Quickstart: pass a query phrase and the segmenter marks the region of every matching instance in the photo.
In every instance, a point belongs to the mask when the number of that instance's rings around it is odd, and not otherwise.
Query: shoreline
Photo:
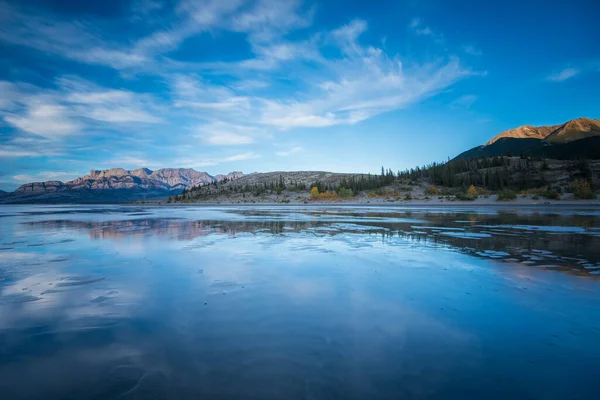
[[[528,207],[532,208],[557,207],[571,207],[600,208],[600,199],[578,200],[571,199],[559,200],[535,200],[525,197],[507,201],[499,201],[493,198],[480,198],[470,201],[461,200],[431,199],[396,200],[390,201],[383,198],[370,198],[344,200],[325,200],[287,201],[229,201],[225,199],[221,201],[208,201],[168,203],[163,200],[151,200],[142,202],[116,203],[105,202],[91,203],[53,203],[49,202],[31,203],[18,203],[0,204],[0,206],[90,206],[94,205],[115,206],[146,206],[169,207],[204,206],[210,207],[221,206],[240,206],[244,207],[263,206],[295,207],[299,206],[322,207],[432,207],[438,208],[453,207],[475,207],[508,208]]]
[[[251,201],[232,201],[225,198],[221,200],[180,202],[174,203],[160,203],[152,201],[145,203],[131,203],[136,205],[151,204],[170,206],[202,205],[213,206],[259,206],[263,205],[278,206],[337,206],[360,207],[368,206],[379,207],[501,207],[553,207],[557,206],[578,207],[600,207],[600,198],[594,199],[584,199],[578,200],[571,197],[561,200],[533,199],[530,195],[512,200],[504,201],[497,200],[496,196],[480,197],[473,200],[449,200],[445,198],[416,199],[408,200],[391,200],[384,198],[356,198],[345,200],[312,200],[306,199],[300,200],[278,201],[274,198]]]

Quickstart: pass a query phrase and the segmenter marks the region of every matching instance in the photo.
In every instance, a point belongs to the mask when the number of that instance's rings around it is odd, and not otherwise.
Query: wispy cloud
[[[72,114],[78,116],[102,122],[119,124],[120,123],[146,123],[150,124],[163,122],[161,118],[156,116],[159,107],[153,104],[154,100],[150,96],[129,91],[103,88],[84,80],[68,77],[57,80],[61,90],[60,97],[64,96],[64,103],[72,108]]]
[[[42,88],[23,83],[0,82],[0,85],[8,90],[0,98],[0,117],[4,122],[25,133],[36,135],[51,140],[61,140],[68,137],[86,134],[90,136],[93,131],[123,129],[134,124],[153,124],[164,122],[156,115],[159,108],[150,97],[139,93],[102,87],[79,78],[61,77],[56,80],[54,88]]]
[[[299,146],[294,146],[296,147],[293,147],[288,150],[283,151],[279,151],[275,153],[278,156],[283,157],[287,157],[300,152],[304,151],[304,149],[303,148]]]
[[[9,113],[4,118],[5,121],[22,131],[42,136],[48,138],[55,138],[63,136],[68,136],[76,133],[81,130],[82,124],[70,119],[68,115],[68,108],[49,101],[34,99],[27,105],[26,111],[20,114],[16,113]]]
[[[222,161],[225,162],[229,162],[242,161],[260,158],[260,155],[257,154],[253,152],[249,152],[241,154],[240,154],[228,157],[223,159]]]
[[[206,144],[216,146],[230,146],[250,144],[255,142],[255,138],[259,136],[262,133],[260,129],[248,126],[237,125],[220,121],[215,121],[215,122],[200,125],[197,129],[196,137],[201,138]]]
[[[576,68],[572,68],[568,67],[570,68],[565,68],[555,73],[551,74],[547,76],[547,80],[554,82],[562,82],[574,77],[578,75],[583,71],[581,70]]]
[[[69,152],[69,146],[63,146],[56,142],[57,141],[41,137],[19,136],[15,136],[0,144],[0,157],[7,159],[39,157],[58,157],[63,156]]]
[[[172,161],[170,165],[175,165],[186,168],[199,168],[219,166],[225,164],[241,162],[260,158],[262,156],[254,152],[247,152],[220,158],[206,157],[200,156],[193,158],[178,158]]]
[[[267,129],[286,130],[296,128],[309,128],[326,127],[342,124],[354,124],[387,111],[403,108],[434,95],[462,79],[477,74],[461,64],[458,56],[419,65],[413,63],[410,68],[405,68],[399,55],[386,53],[382,48],[361,44],[360,37],[369,28],[365,21],[355,20],[322,36],[320,40],[304,42],[303,46],[309,46],[313,62],[317,62],[322,71],[317,77],[311,65],[298,64],[298,58],[305,57],[294,52],[283,52],[277,59],[295,61],[295,73],[299,78],[303,91],[294,96],[276,98],[240,95],[233,88],[213,85],[189,75],[178,77],[174,84],[175,92],[179,94],[178,106],[193,109],[204,118],[214,118],[217,114],[222,118],[249,126],[261,126]],[[333,44],[339,47],[343,52],[341,57],[327,58],[321,53],[321,47]]]
[[[52,171],[51,171],[47,171],[34,174],[20,174],[12,176],[12,180],[18,183],[40,182],[47,181],[69,181],[74,179],[81,175],[79,172]]]
[[[113,158],[105,160],[100,163],[104,168],[109,167],[114,167],[131,168],[135,169],[140,167],[153,168],[159,168],[163,165],[161,163],[145,158],[141,156],[122,156],[124,157]]]
[[[553,72],[545,76],[545,80],[552,82],[563,82],[579,76],[600,72],[600,59],[596,58],[576,61],[571,62],[562,68],[554,70]]]
[[[464,95],[459,97],[453,101],[450,105],[455,108],[467,108],[471,107],[474,102],[478,99],[478,96],[470,94],[466,95]]]
[[[442,43],[445,39],[443,34],[434,31],[419,18],[415,17],[410,21],[409,25],[409,29],[418,35],[423,36],[427,36],[433,38],[437,42]]]
[[[317,9],[301,0],[179,0],[171,2],[152,0],[134,0],[125,22],[135,27],[126,39],[109,21],[88,17],[75,19],[21,5],[0,2],[0,42],[42,55],[49,60],[78,66],[72,70],[86,77],[62,73],[43,83],[0,81],[0,123],[15,131],[0,141],[0,156],[12,158],[87,152],[102,164],[108,162],[129,167],[154,166],[157,151],[171,154],[161,159],[179,166],[210,166],[256,159],[261,155],[247,150],[286,132],[302,128],[324,128],[339,125],[352,125],[384,113],[409,107],[448,89],[460,81],[479,74],[458,57],[437,46],[440,53],[425,60],[411,59],[388,48],[380,41],[370,42],[368,21],[357,18],[334,28],[317,29],[312,26]],[[190,38],[207,39],[231,32],[246,42],[248,52],[244,58],[235,60],[187,61],[176,57],[177,50]],[[444,36],[416,17],[409,25],[414,41],[418,35],[444,42]],[[302,151],[301,145],[276,152],[279,157],[291,156]],[[92,71],[102,70],[97,76],[76,64],[89,64]],[[232,147],[240,151],[231,155]],[[34,145],[24,140],[36,140]]]

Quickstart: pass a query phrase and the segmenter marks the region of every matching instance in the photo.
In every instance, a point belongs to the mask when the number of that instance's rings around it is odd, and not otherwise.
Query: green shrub
[[[503,201],[507,201],[514,200],[517,198],[517,194],[514,190],[505,189],[498,193],[498,200]]]
[[[541,193],[541,194],[544,198],[552,200],[559,200],[560,198],[558,193],[552,190],[546,190]]]
[[[345,198],[353,197],[354,195],[352,189],[344,188],[339,188],[337,192],[340,197]]]
[[[439,189],[435,186],[427,186],[425,190],[425,194],[434,196],[439,194]]]
[[[456,200],[467,201],[472,201],[476,198],[463,193],[460,193],[455,196]]]
[[[584,180],[580,180],[571,184],[570,187],[574,194],[575,198],[580,199],[595,199],[596,195],[593,191],[591,186],[589,182]]]

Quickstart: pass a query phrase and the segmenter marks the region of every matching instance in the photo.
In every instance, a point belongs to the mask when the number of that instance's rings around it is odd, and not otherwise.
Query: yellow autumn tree
[[[310,192],[310,196],[312,199],[316,199],[319,198],[319,191],[317,187],[312,187]]]
[[[478,191],[477,190],[474,186],[475,185],[471,185],[468,190],[467,193],[468,196],[471,197],[476,197],[478,195]]]

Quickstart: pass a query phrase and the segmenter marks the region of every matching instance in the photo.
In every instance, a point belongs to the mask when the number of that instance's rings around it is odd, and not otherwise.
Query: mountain
[[[581,139],[593,136],[600,136],[600,120],[584,118],[578,118],[559,125],[535,127],[527,125],[505,131],[499,134],[486,143],[484,146],[488,146],[503,138],[526,139],[544,139],[550,142],[557,143],[564,143]]]
[[[488,146],[494,143],[499,140],[506,138],[521,139],[543,139],[558,128],[561,125],[536,127],[527,125],[505,131],[499,134],[487,142],[484,146]]]
[[[460,154],[454,159],[463,159],[480,158],[509,155],[516,156],[523,155],[561,160],[569,160],[582,158],[589,159],[600,159],[600,135],[565,143],[554,143],[543,140],[535,139],[525,139],[503,138],[490,145],[475,147]]]
[[[574,159],[579,158],[600,159],[600,120],[584,118],[578,118],[559,125],[536,127],[526,125],[500,133],[485,144],[466,151],[458,155],[455,159],[490,157],[510,154],[514,156],[525,155],[558,159]]]
[[[600,120],[596,119],[581,118],[572,120],[562,125],[545,137],[545,140],[555,143],[566,143],[583,139],[595,136],[600,136]]]
[[[233,180],[244,176],[241,172],[232,172],[226,175],[218,175],[214,177],[205,172],[200,172],[192,169],[176,168],[167,168],[154,171],[144,168],[129,171],[122,168],[113,168],[106,170],[91,170],[89,174],[64,183],[59,181],[35,182],[22,185],[16,191],[0,197],[0,201],[4,203],[31,203],[35,202],[52,203],[63,203],[67,202],[82,203],[108,202],[113,203],[126,202],[166,196],[180,193],[183,189],[210,184],[224,179]]]
[[[238,171],[234,171],[232,172],[231,172],[226,175],[219,174],[214,176],[218,183],[225,180],[230,181],[238,179],[244,176],[243,172]]]

